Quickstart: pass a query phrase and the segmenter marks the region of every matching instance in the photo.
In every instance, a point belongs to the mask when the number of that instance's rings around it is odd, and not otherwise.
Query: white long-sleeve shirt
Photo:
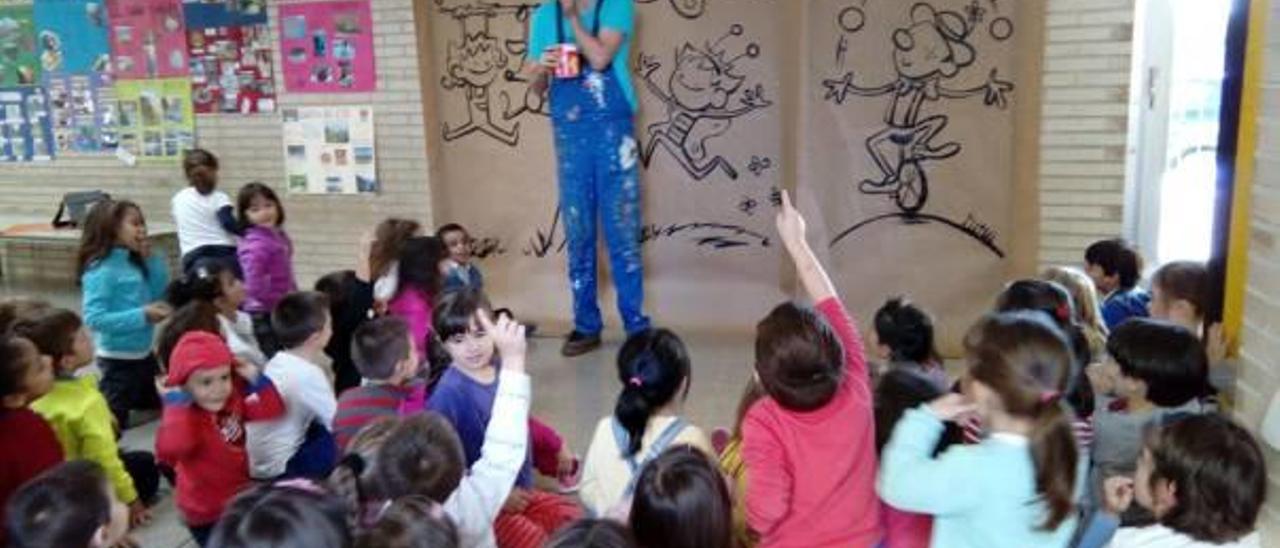
[[[247,313],[237,311],[235,321],[231,320],[222,314],[218,314],[221,333],[235,357],[263,369],[267,361],[253,332],[252,320]]]
[[[288,462],[305,441],[307,429],[314,420],[331,430],[337,404],[332,383],[322,367],[288,351],[280,351],[268,363],[264,371],[281,395],[287,410],[283,419],[267,422],[252,422],[247,424],[247,447],[250,465],[250,476],[256,479],[272,479],[284,473]]]
[[[502,370],[499,375],[499,380],[492,411],[492,417],[486,429],[480,457],[463,478],[459,486],[443,504],[444,511],[457,523],[462,548],[496,548],[493,524],[511,491],[517,476],[525,463],[528,440],[528,417],[531,400],[531,381],[528,374]]]

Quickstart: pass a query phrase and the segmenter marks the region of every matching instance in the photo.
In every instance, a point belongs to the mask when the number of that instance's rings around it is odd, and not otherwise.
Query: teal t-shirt
[[[637,99],[630,72],[631,42],[634,32],[634,9],[633,0],[596,0],[596,4],[589,10],[578,14],[582,25],[590,32],[595,16],[595,12],[600,2],[604,1],[604,8],[600,15],[600,31],[611,30],[623,34],[623,41],[615,55],[611,68],[633,112],[637,109]],[[531,22],[527,54],[527,60],[538,64],[545,49],[555,44],[558,39],[555,26],[557,17],[556,3],[560,0],[546,0],[535,10]],[[566,40],[575,39],[572,27],[568,19],[561,17],[559,22]]]

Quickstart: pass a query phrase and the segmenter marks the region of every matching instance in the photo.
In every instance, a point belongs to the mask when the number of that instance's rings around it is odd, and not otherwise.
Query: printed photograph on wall
[[[41,66],[37,52],[36,30],[32,4],[2,3],[0,7],[0,86],[35,85],[39,82]]]
[[[110,67],[110,48],[107,9],[102,0],[39,0],[34,3],[34,18],[37,35],[36,48],[42,70],[46,72],[65,74],[107,73]]]
[[[258,5],[247,11],[244,5],[219,3],[187,3],[184,7],[193,101],[196,113],[243,113],[274,112],[276,103],[273,60],[267,22],[267,12]]]
[[[118,144],[116,106],[107,96],[112,93],[108,78],[101,74],[54,74],[46,73],[44,79],[47,91],[57,151],[62,152],[77,152],[90,153],[114,150]]]
[[[190,82],[185,78],[130,80],[116,82],[115,91],[117,96],[119,145],[145,163],[179,163],[183,152],[195,146],[195,131]]]
[[[287,108],[283,110],[284,148],[286,176],[286,186],[291,193],[308,194],[354,194],[377,193],[380,189],[377,173],[373,108],[367,105]]]
[[[186,38],[183,12],[180,0],[107,0],[113,68],[113,76],[120,79],[165,78],[185,76],[189,73]]]
[[[47,100],[43,89],[38,87],[22,86],[0,88],[0,162],[14,162],[47,161],[54,158],[54,143]]]
[[[285,79],[285,89],[291,92],[360,92],[376,90],[377,82],[372,19],[368,1],[339,1],[283,4],[279,6],[280,53]]]

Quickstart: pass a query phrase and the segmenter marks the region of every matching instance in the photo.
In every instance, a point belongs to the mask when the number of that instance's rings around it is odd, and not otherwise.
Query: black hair
[[[346,306],[346,301],[358,279],[353,270],[343,270],[330,273],[318,279],[314,286],[314,290],[327,296],[332,311],[339,310]]]
[[[995,312],[1031,311],[1040,312],[1048,317],[1068,338],[1073,357],[1073,366],[1069,382],[1063,397],[1079,417],[1087,417],[1093,414],[1095,397],[1086,372],[1087,367],[1093,360],[1088,337],[1076,321],[1075,305],[1068,290],[1060,284],[1052,281],[1032,279],[1014,281],[998,296]]]
[[[1107,343],[1108,352],[1116,362],[1124,375],[1145,382],[1147,386],[1147,399],[1160,407],[1176,407],[1207,394],[1208,361],[1204,348],[1196,335],[1184,327],[1168,322],[1143,318],[1135,318],[1123,323],[1112,331]]]
[[[777,306],[757,324],[755,344],[755,368],[765,392],[786,409],[803,412],[819,408],[831,401],[844,378],[844,351],[842,343],[826,320],[813,309],[788,302]]]
[[[622,388],[615,407],[614,416],[628,433],[628,446],[624,456],[632,456],[640,450],[648,422],[655,411],[673,400],[684,384],[686,396],[689,385],[684,382],[690,378],[690,360],[685,346],[678,336],[668,330],[651,328],[630,335],[619,351],[617,359],[617,369]]]
[[[877,455],[881,452],[889,440],[898,421],[907,410],[931,401],[943,395],[944,391],[931,379],[909,367],[894,367],[879,378],[875,387],[874,400],[875,438]],[[962,429],[954,423],[947,422],[945,434],[933,451],[935,455],[951,445],[961,441],[963,437]]]
[[[99,529],[111,522],[112,500],[106,491],[107,477],[99,464],[87,460],[73,460],[59,465],[27,483],[10,498],[5,513],[8,542],[14,548],[89,547]]]
[[[142,209],[134,202],[126,200],[103,199],[99,201],[91,207],[85,218],[81,234],[80,245],[77,254],[77,264],[76,279],[78,284],[83,282],[83,277],[89,269],[112,252],[118,245],[120,227],[130,211],[136,212],[144,226],[146,222]],[[130,249],[128,253],[130,263],[140,270],[144,278],[149,279],[150,272],[145,259],[137,251]]]
[[[1106,276],[1118,275],[1119,279],[1119,289],[1128,290],[1136,286],[1140,278],[1143,262],[1141,257],[1133,247],[1123,239],[1116,238],[1096,242],[1087,248],[1085,254],[1086,263],[1098,266]]]
[[[464,288],[444,292],[436,300],[433,313],[433,325],[436,336],[442,341],[446,341],[453,336],[467,333],[473,324],[475,313],[479,310],[488,308],[486,300],[482,292],[473,288]]]
[[[251,206],[253,199],[260,196],[275,203],[277,210],[277,226],[284,226],[286,218],[282,202],[271,187],[260,182],[251,182],[242,187],[237,196],[236,216],[242,227],[248,227],[250,224],[248,220],[247,213]]]
[[[25,383],[30,370],[38,356],[36,347],[28,340],[22,337],[5,334],[0,334],[0,398],[23,393],[27,390]]]
[[[1160,524],[1205,543],[1220,544],[1234,541],[1252,532],[1267,495],[1267,469],[1261,448],[1250,432],[1228,418],[1213,413],[1179,418],[1149,433],[1146,446],[1152,454],[1153,466],[1150,485],[1154,491],[1157,480],[1173,483],[1176,502],[1168,512],[1159,518]]]
[[[213,548],[255,548],[267,546],[275,548],[346,548],[352,545],[352,536],[347,519],[351,510],[340,497],[334,496],[318,484],[305,480],[293,480],[281,483],[257,486],[238,495],[227,507],[211,535],[209,546]]]
[[[563,529],[548,541],[544,548],[635,548],[637,544],[629,529],[617,521],[606,519],[582,519]]]
[[[33,313],[29,316],[16,322],[11,329],[14,334],[30,341],[41,355],[49,356],[56,366],[65,357],[74,353],[75,340],[78,332],[83,326],[83,320],[73,311],[59,308],[48,308]]]
[[[934,346],[934,328],[932,320],[925,312],[903,297],[896,297],[887,301],[876,313],[874,319],[874,326],[879,342],[890,349],[892,361],[903,362],[926,363],[937,359],[938,354]]]
[[[313,335],[323,330],[329,317],[329,304],[324,294],[312,291],[302,291],[288,294],[277,304],[271,315],[271,325],[279,343],[286,349],[294,348],[302,344]]]
[[[218,298],[223,296],[222,275],[229,272],[234,276],[234,271],[230,265],[219,261],[205,261],[182,276],[172,281],[165,290],[165,299],[173,308],[179,308],[195,300],[212,303]]]
[[[732,505],[727,486],[716,465],[698,449],[687,445],[677,445],[668,449],[648,463],[641,472],[637,481],[630,513],[630,526],[638,544],[646,548],[731,548],[733,544]]]
[[[447,250],[440,239],[433,236],[417,236],[409,238],[404,244],[399,259],[399,280],[401,287],[412,287],[426,294],[428,298],[433,298],[439,293],[442,282],[439,263],[447,257]]]
[[[183,170],[191,185],[196,188],[197,192],[202,195],[207,195],[213,191],[217,180],[196,179],[192,179],[193,172],[198,168],[203,167],[214,170],[219,170],[219,163],[217,157],[209,151],[203,149],[195,148],[186,151],[183,156]]]
[[[215,306],[208,302],[199,300],[195,300],[175,310],[160,329],[156,338],[156,355],[162,366],[167,364],[180,339],[187,333],[197,331],[210,333],[222,337],[221,324],[218,318],[219,313]]]
[[[445,235],[451,232],[461,232],[465,234],[469,234],[466,228],[457,223],[448,223],[439,227],[436,232],[435,236],[443,242]]]
[[[396,316],[385,316],[364,323],[357,328],[352,336],[351,352],[353,362],[363,378],[374,380],[385,380],[393,375],[398,364],[410,356],[409,328],[404,320]]]

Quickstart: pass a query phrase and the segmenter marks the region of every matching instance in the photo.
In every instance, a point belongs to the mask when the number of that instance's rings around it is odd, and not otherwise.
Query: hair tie
[[[312,480],[304,478],[295,478],[274,483],[275,487],[293,489],[323,496],[325,492],[322,487]]]
[[[628,379],[628,384],[638,388],[643,387],[643,380],[638,376],[633,376]]]
[[[1059,304],[1056,309],[1056,313],[1058,320],[1064,323],[1069,323],[1072,318],[1071,317],[1069,306],[1066,302]]]
[[[1050,390],[1041,393],[1040,398],[1040,403],[1047,404],[1055,402],[1059,397],[1060,393],[1056,391]]]

